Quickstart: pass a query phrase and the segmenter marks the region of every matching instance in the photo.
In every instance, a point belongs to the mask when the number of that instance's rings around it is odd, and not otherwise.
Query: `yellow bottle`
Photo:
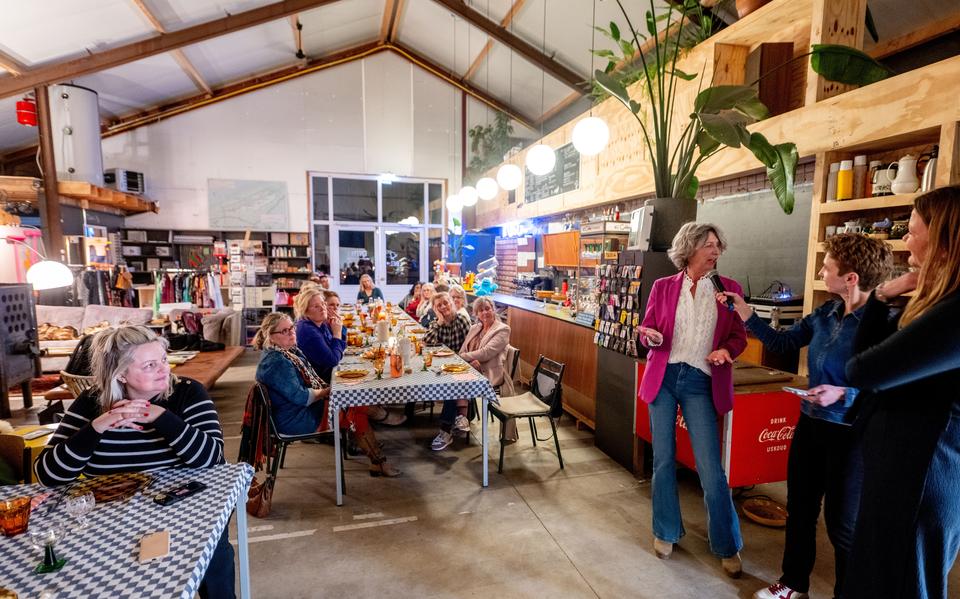
[[[845,200],[853,198],[853,160],[842,160],[837,175],[837,192],[836,196],[837,200]]]

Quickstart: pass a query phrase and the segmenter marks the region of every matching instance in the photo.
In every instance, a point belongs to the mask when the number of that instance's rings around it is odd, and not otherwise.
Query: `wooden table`
[[[244,346],[229,346],[222,350],[200,353],[187,362],[174,367],[173,372],[179,376],[193,379],[200,383],[208,390],[212,389],[216,382],[226,370],[244,351]],[[74,398],[64,384],[44,393],[44,398],[49,401],[53,401]]]

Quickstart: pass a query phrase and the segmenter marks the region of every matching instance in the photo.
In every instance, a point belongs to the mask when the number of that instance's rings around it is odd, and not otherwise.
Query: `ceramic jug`
[[[891,181],[891,191],[895,194],[901,194],[912,193],[918,190],[920,186],[920,182],[917,176],[917,157],[908,153],[898,161],[898,168],[894,177],[890,177]],[[889,175],[889,168],[888,166],[888,177]]]

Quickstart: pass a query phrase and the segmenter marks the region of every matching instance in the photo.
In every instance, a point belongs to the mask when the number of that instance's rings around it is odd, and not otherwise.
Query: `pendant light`
[[[526,156],[526,167],[535,175],[542,176],[552,171],[556,162],[556,156],[554,150],[549,146],[543,143],[539,143],[529,149]],[[545,84],[545,70],[541,69],[541,140],[543,136],[543,123]],[[541,53],[545,55],[546,7],[546,1],[544,0],[543,9],[542,44]]]
[[[475,205],[478,200],[478,192],[476,188],[468,185],[463,187],[457,194],[463,206],[469,207]]]
[[[496,181],[501,188],[507,191],[512,191],[517,189],[521,185],[523,173],[519,166],[510,162],[501,166],[496,173]],[[513,105],[512,98],[513,68],[513,50],[510,46],[509,79],[509,101],[511,106]],[[511,19],[510,28],[512,34],[513,22]]]
[[[452,194],[447,197],[445,204],[449,212],[458,212],[463,209],[463,204],[461,200],[457,194]]]
[[[483,177],[477,181],[476,189],[480,199],[485,201],[489,201],[496,197],[499,189],[497,181],[489,177]]]
[[[593,116],[591,105],[590,116],[579,121],[575,126],[572,133],[572,141],[574,146],[581,155],[588,156],[596,155],[605,148],[609,140],[609,129],[606,123],[601,118]],[[596,22],[596,0],[594,0],[593,9],[593,22],[591,44],[591,74],[594,73],[594,61]],[[590,80],[593,81],[593,75]]]

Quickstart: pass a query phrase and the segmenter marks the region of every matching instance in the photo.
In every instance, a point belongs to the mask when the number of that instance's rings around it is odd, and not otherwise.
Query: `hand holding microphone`
[[[735,311],[734,300],[727,293],[720,277],[716,270],[712,270],[708,275],[712,283],[718,292],[718,294],[723,294],[727,296],[725,302],[729,311]],[[718,296],[718,301],[721,301],[719,295]]]

